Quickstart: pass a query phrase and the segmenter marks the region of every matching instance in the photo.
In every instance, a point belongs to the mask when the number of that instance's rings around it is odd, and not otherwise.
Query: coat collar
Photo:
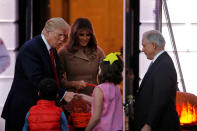
[[[48,51],[49,53],[51,48],[51,47],[47,41],[44,35],[42,34],[41,33],[41,37]]]
[[[44,100],[40,99],[42,100],[38,100],[37,103],[39,105],[55,105],[55,101]]]
[[[164,58],[167,54],[166,50],[165,52],[162,53],[155,61],[152,65],[147,71],[146,74],[145,74],[140,86],[138,93],[138,95],[144,86],[144,83],[148,78],[153,71],[154,69],[158,64],[161,60],[162,58],[163,60],[163,56]]]
[[[46,57],[48,62],[51,63],[51,61],[49,51],[44,41],[41,36],[42,35],[39,35],[38,40],[41,47],[43,51],[42,54]]]
[[[82,51],[84,50],[78,50],[74,55],[74,57],[77,57],[84,60],[90,61],[90,60],[87,55]]]

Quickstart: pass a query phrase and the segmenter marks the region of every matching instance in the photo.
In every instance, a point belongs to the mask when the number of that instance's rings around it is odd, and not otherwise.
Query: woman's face
[[[89,41],[91,37],[91,33],[90,32],[88,29],[83,29],[79,30],[79,31],[77,35],[79,45],[83,47],[87,46]]]

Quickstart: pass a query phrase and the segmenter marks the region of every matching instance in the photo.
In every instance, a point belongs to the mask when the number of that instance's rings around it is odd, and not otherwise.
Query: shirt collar
[[[48,52],[50,52],[51,46],[50,46],[45,38],[45,37],[42,33],[41,36],[47,48]]]
[[[163,50],[161,51],[156,55],[152,61],[153,64],[157,58],[163,53],[166,51]]]

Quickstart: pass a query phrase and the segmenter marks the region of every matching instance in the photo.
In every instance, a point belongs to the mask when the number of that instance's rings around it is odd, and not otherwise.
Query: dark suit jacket
[[[169,55],[165,52],[160,55],[148,70],[143,79],[136,97],[134,109],[134,123],[135,131],[140,131],[140,129],[145,125],[143,124],[148,124],[152,127],[152,131],[175,131],[179,130],[179,120],[178,115],[176,111],[176,107],[175,102],[176,94],[177,74],[172,60]]]
[[[11,122],[21,126],[21,131],[24,123],[26,113],[27,113],[31,106],[35,105],[38,99],[38,85],[40,81],[44,78],[51,78],[55,79],[55,75],[53,69],[49,53],[40,35],[35,37],[31,40],[26,42],[20,50],[16,60],[14,77],[11,89],[8,96],[3,109],[2,116],[6,121],[7,123]],[[55,58],[57,71],[59,71],[60,66],[57,54],[57,53],[54,49],[54,54]],[[59,90],[60,97],[62,97],[65,92],[65,90],[61,88]]]

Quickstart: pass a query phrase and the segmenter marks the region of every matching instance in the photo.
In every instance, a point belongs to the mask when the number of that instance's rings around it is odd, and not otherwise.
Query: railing
[[[179,58],[177,51],[175,40],[172,27],[169,14],[168,10],[168,6],[167,5],[166,0],[157,0],[156,3],[156,7],[155,11],[156,17],[156,29],[160,31],[161,33],[162,31],[162,6],[163,4],[164,13],[167,21],[167,25],[170,37],[171,43],[173,48],[173,52],[175,57],[175,61],[178,68],[178,73],[180,77],[181,85],[182,83],[183,92],[186,92],[185,84],[182,72],[180,63]]]

